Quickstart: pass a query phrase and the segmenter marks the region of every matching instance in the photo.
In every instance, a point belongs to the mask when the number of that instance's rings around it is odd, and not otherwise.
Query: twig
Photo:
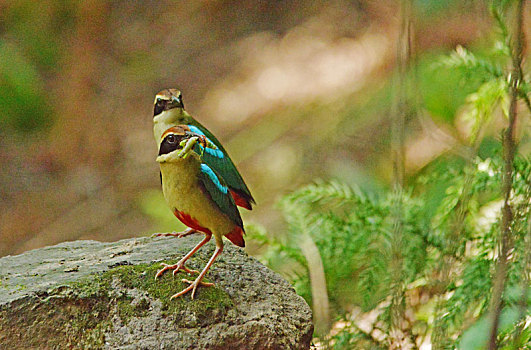
[[[525,259],[522,280],[522,292],[519,302],[519,315],[520,325],[517,329],[513,338],[513,349],[518,349],[525,323],[524,321],[527,314],[528,304],[527,300],[530,283],[529,274],[531,270],[531,204],[528,200],[527,205],[527,220],[528,222],[527,233],[524,237],[524,250],[525,254],[524,259]],[[531,186],[527,192],[527,198],[531,198]]]
[[[517,105],[519,94],[519,87],[522,77],[522,69],[521,69],[523,46],[523,0],[519,0],[517,4],[514,34],[514,45],[511,52],[513,67],[510,84],[510,93],[509,124],[503,135],[503,151],[504,163],[502,183],[502,191],[504,198],[504,204],[502,210],[501,239],[501,246],[495,273],[490,308],[490,320],[491,324],[488,347],[489,350],[493,350],[497,348],[497,335],[500,316],[503,305],[503,293],[507,277],[509,252],[512,246],[512,241],[511,226],[513,219],[511,200],[513,165],[516,149],[516,144],[514,135],[517,116]]]
[[[401,0],[401,7],[400,28],[397,49],[398,85],[391,128],[393,163],[394,190],[395,194],[393,209],[393,217],[394,217],[390,267],[392,275],[390,314],[389,349],[401,348],[403,342],[404,324],[405,299],[404,294],[404,266],[402,253],[403,239],[403,191],[405,180],[405,130],[406,120],[415,112],[411,102],[412,98],[412,84],[409,75],[412,53],[412,23],[411,19],[412,5],[412,0]]]
[[[302,232],[299,242],[299,246],[304,256],[307,260],[310,280],[312,295],[312,303],[314,315],[315,330],[318,335],[322,337],[323,341],[325,340],[326,336],[330,329],[330,319],[329,304],[326,281],[323,263],[318,249],[310,235],[309,232]]]

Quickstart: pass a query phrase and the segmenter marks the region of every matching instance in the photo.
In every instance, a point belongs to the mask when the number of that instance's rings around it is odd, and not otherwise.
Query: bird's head
[[[173,109],[178,108],[183,111],[184,105],[182,99],[182,95],[180,91],[176,89],[165,89],[156,94],[154,105],[154,117],[155,117],[165,111]]]
[[[163,133],[159,147],[159,152],[157,160],[159,162],[163,162],[185,158],[192,150],[194,145],[199,142],[205,146],[206,144],[206,140],[205,136],[191,131],[187,125],[178,125],[168,129]]]

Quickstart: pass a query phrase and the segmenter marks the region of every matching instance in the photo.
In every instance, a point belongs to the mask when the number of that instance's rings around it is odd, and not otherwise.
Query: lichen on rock
[[[207,275],[207,280],[216,283],[214,287],[200,287],[193,301],[188,294],[170,301],[172,295],[186,286],[180,279],[188,275],[181,272],[175,276],[168,272],[156,281],[154,277],[160,266],[160,262],[174,263],[194,245],[199,237],[188,237],[180,239],[164,238],[151,239],[147,238],[133,239],[110,243],[102,243],[91,241],[75,241],[35,250],[20,255],[0,258],[0,344],[15,348],[135,349],[140,348],[193,349],[308,349],[313,331],[310,309],[303,299],[296,295],[292,287],[278,275],[248,256],[240,249],[227,244],[223,253]],[[190,268],[202,269],[212,252],[212,247],[205,247],[188,262]]]

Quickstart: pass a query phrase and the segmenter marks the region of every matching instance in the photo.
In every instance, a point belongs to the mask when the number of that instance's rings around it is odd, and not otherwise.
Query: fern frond
[[[281,202],[288,201],[294,202],[297,201],[302,201],[308,204],[325,204],[335,202],[340,204],[344,204],[347,202],[362,204],[367,204],[369,201],[368,197],[357,187],[353,188],[345,184],[334,181],[327,182],[329,183],[319,182],[306,186],[285,197]]]
[[[484,59],[478,57],[462,46],[457,46],[454,52],[447,56],[442,57],[432,65],[434,69],[445,68],[460,70],[468,74],[475,74],[479,76],[485,76],[484,80],[488,80],[500,78],[504,75],[503,70],[499,65]]]
[[[504,79],[499,78],[497,79],[490,80],[481,85],[477,91],[469,95],[466,99],[468,110],[464,115],[464,119],[468,121],[472,124],[470,135],[470,144],[476,144],[481,135],[482,130],[489,124],[496,108],[500,106],[505,116],[508,115],[509,102],[508,93],[508,82]]]

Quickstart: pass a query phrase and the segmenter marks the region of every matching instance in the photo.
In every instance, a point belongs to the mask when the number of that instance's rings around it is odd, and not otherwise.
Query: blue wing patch
[[[205,173],[218,189],[225,194],[229,193],[228,192],[228,187],[222,185],[219,179],[212,169],[207,165],[203,163],[200,165],[201,171],[201,172]]]
[[[203,149],[204,148],[204,151],[207,153],[208,153],[213,156],[221,159],[224,158],[224,155],[222,151],[218,149],[208,148],[210,147],[205,148],[202,145],[198,145]]]
[[[191,132],[193,132],[201,135],[206,136],[200,129],[195,126],[191,125],[188,125],[189,128]]]
[[[198,146],[202,149],[201,150],[215,157],[220,159],[224,158],[224,154],[221,150],[217,149],[214,149],[209,147],[205,148],[201,145]],[[213,145],[215,145],[200,129],[195,126],[191,125],[188,125],[190,131],[201,135],[205,136],[209,142]]]

